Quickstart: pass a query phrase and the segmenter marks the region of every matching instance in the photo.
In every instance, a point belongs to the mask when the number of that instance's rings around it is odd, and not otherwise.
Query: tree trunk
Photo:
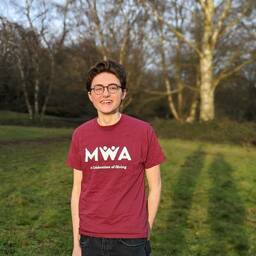
[[[213,1],[209,0],[204,3],[204,10],[205,14],[204,23],[204,29],[200,59],[200,76],[201,80],[200,89],[200,97],[201,101],[200,108],[200,121],[206,122],[214,119],[215,115],[214,97],[213,74],[213,62],[214,44],[212,40],[212,36],[214,31],[213,25],[214,7]]]
[[[34,118],[36,121],[39,117],[39,80],[40,79],[36,78],[34,89]]]
[[[167,96],[168,101],[168,105],[171,112],[176,120],[180,122],[182,121],[179,116],[179,114],[178,114],[174,104],[173,99],[171,92],[171,86],[169,81],[168,78],[165,78],[165,84]]]
[[[212,56],[210,51],[208,51],[202,58],[200,61],[201,84],[200,89],[200,121],[204,121],[205,122],[213,120],[215,116],[214,94],[214,90],[212,80],[213,80],[212,67],[213,63],[212,62]]]
[[[45,113],[49,99],[50,99],[52,93],[53,81],[53,80],[55,76],[55,62],[54,55],[51,51],[50,54],[50,58],[51,64],[50,75],[48,88],[47,93],[44,100],[42,108],[40,115],[40,121],[44,121],[43,120],[45,116]]]
[[[33,118],[33,112],[32,107],[29,100],[29,97],[25,81],[25,76],[22,66],[20,57],[17,54],[17,65],[20,73],[21,81],[22,88],[24,96],[27,109],[28,110],[29,118],[30,119],[32,120]]]
[[[188,116],[185,121],[188,123],[192,123],[194,122],[196,118],[197,108],[199,100],[199,98],[196,92],[195,95],[193,98],[193,99],[192,103],[190,107],[190,111]]]
[[[180,117],[182,117],[183,107],[183,92],[182,90],[184,86],[183,86],[182,82],[177,79],[177,87],[179,91],[178,94],[178,112]]]

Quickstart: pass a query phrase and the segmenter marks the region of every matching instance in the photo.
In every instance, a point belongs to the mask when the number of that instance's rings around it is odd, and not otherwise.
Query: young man
[[[159,205],[161,189],[160,163],[165,159],[154,132],[149,124],[119,112],[119,107],[126,94],[126,75],[123,66],[111,60],[98,63],[89,70],[87,82],[88,97],[98,112],[97,118],[91,120],[76,128],[73,134],[68,156],[67,163],[73,170],[73,186],[71,200],[71,207],[73,230],[73,256],[99,256],[103,255],[110,256],[143,256],[150,255],[150,233]],[[146,198],[145,187],[145,175],[149,186],[148,198]]]

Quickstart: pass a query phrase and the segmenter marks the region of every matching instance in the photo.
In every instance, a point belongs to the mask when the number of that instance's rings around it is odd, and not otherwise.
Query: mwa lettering
[[[85,162],[87,162],[90,160],[99,161],[99,155],[101,155],[102,159],[106,161],[107,160],[109,159],[114,161],[114,160],[118,159],[116,160],[120,161],[125,159],[131,161],[131,157],[126,147],[125,146],[121,148],[119,147],[112,146],[110,147],[104,146],[102,147],[96,147],[91,153],[86,147],[85,150]]]

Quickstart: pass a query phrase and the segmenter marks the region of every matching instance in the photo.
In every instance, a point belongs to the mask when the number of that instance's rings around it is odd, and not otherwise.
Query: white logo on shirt
[[[86,147],[85,150],[85,162],[87,162],[90,160],[99,161],[99,152],[105,162],[109,157],[111,160],[115,160],[117,156],[118,156],[117,160],[119,161],[125,159],[131,161],[131,158],[129,153],[126,147],[125,146],[121,149],[118,147],[113,146],[111,147],[104,146],[102,147],[96,147],[94,151],[92,152],[90,152]],[[120,151],[120,153],[118,152]],[[119,156],[118,154],[119,153]]]

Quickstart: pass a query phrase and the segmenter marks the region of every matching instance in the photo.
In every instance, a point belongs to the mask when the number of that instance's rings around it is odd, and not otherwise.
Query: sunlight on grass
[[[10,141],[25,140],[29,140],[47,138],[53,138],[65,136],[71,136],[72,130],[73,129],[63,128],[45,128],[33,127],[13,126],[8,126],[4,125],[6,126],[0,126],[0,141]]]
[[[252,148],[245,148],[238,146],[223,145],[166,139],[160,141],[168,159],[162,167],[163,190],[159,212],[151,237],[152,242],[153,256],[225,256],[256,256],[256,251],[256,207],[256,175],[255,168],[256,150]],[[58,255],[71,255],[72,241],[70,210],[70,196],[72,180],[72,171],[66,167],[65,163],[69,142],[62,141],[45,144],[29,144],[7,145],[0,147],[0,178],[1,182],[0,191],[0,255],[43,255],[47,256]],[[60,135],[68,134],[68,130],[59,130],[55,131]],[[38,128],[42,136],[54,136],[47,133],[43,134],[43,128]],[[30,134],[31,130],[26,130],[23,138]],[[16,137],[22,138],[23,134]]]

